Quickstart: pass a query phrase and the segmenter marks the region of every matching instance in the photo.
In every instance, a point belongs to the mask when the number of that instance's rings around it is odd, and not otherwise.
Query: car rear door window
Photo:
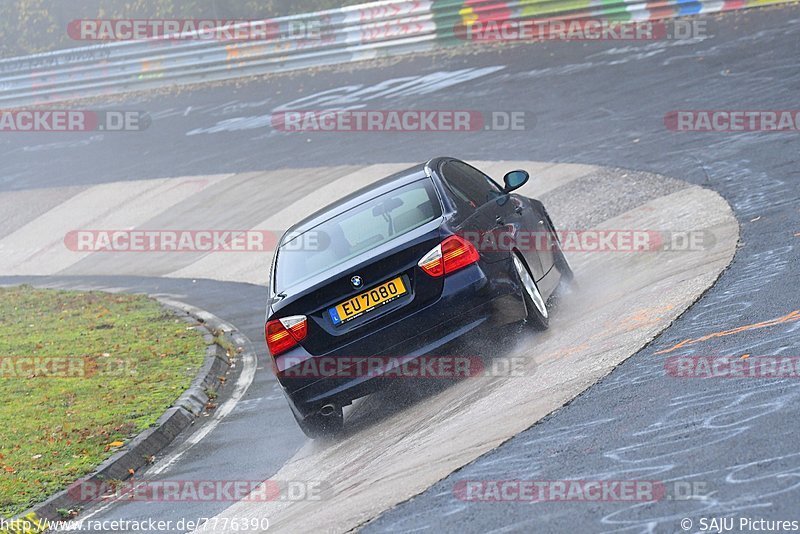
[[[461,209],[474,210],[488,202],[497,198],[502,193],[498,186],[487,176],[478,170],[463,162],[456,160],[452,160],[445,163],[442,168],[442,175],[456,202]]]

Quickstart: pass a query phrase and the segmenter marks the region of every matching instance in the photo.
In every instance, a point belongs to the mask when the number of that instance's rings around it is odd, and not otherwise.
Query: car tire
[[[549,314],[546,303],[537,286],[524,260],[518,254],[512,253],[512,263],[518,277],[527,313],[525,323],[529,325],[536,330],[546,330],[549,326]]]
[[[344,426],[342,409],[340,406],[333,414],[326,416],[316,413],[310,415],[303,419],[293,412],[295,419],[303,432],[308,438],[313,439],[328,438],[336,436],[342,432]]]

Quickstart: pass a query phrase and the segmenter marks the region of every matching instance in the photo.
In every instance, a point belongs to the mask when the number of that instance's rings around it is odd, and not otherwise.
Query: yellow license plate
[[[383,284],[362,293],[329,309],[329,313],[333,322],[337,325],[357,317],[393,300],[407,293],[407,290],[400,276]]]

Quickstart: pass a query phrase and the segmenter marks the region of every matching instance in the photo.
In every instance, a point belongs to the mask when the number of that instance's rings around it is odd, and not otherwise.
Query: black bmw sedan
[[[299,425],[310,438],[337,433],[343,427],[343,406],[383,386],[394,368],[437,353],[453,341],[510,323],[522,321],[537,329],[548,328],[548,300],[561,281],[573,278],[549,215],[541,202],[513,193],[528,181],[528,173],[519,169],[506,174],[502,186],[481,171],[456,158],[440,157],[377,181],[320,210],[290,228],[279,241],[271,270],[265,332],[274,370]],[[377,355],[381,365],[373,365]],[[371,360],[367,367],[358,364]]]

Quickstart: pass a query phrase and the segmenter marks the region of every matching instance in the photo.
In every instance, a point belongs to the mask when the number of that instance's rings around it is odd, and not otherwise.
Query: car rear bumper
[[[332,404],[341,406],[384,387],[389,379],[381,374],[347,371],[336,377],[308,376],[307,369],[319,369],[305,360],[333,360],[347,354],[371,354],[387,360],[387,365],[380,369],[384,374],[396,368],[395,364],[426,356],[448,357],[461,355],[441,354],[440,349],[460,338],[490,330],[499,326],[524,319],[526,313],[519,286],[511,272],[510,262],[474,265],[446,277],[441,297],[427,307],[392,324],[388,328],[409,333],[401,342],[387,347],[381,341],[387,337],[381,330],[371,333],[332,355],[314,356],[299,356],[297,365],[284,370],[278,376],[293,410],[301,418],[316,412],[324,405]]]

